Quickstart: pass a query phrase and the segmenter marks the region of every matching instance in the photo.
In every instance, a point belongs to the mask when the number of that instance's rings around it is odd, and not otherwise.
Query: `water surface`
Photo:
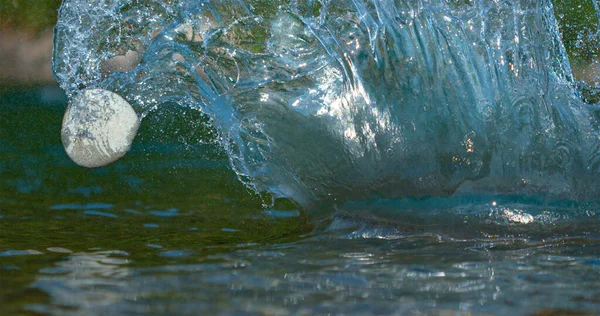
[[[278,201],[274,207],[264,208],[261,200],[239,183],[222,155],[205,156],[209,150],[194,150],[203,145],[178,142],[176,137],[164,142],[155,142],[157,130],[144,130],[128,158],[104,169],[87,170],[71,163],[61,147],[57,131],[66,99],[59,93],[55,102],[37,95],[45,91],[55,96],[57,89],[32,87],[3,93],[0,223],[0,303],[3,313],[34,313],[68,315],[196,313],[251,314],[419,314],[528,314],[552,311],[595,313],[600,306],[600,235],[593,221],[531,234],[531,229],[519,230],[519,224],[506,219],[478,231],[461,221],[443,225],[430,219],[430,226],[408,221],[382,224],[338,210],[339,216],[312,224],[290,203]],[[408,210],[407,202],[347,203],[346,208],[385,212],[396,203]],[[160,137],[172,135],[173,126],[162,126]],[[20,104],[19,111],[13,110],[13,104]]]
[[[196,1],[104,1],[103,8],[87,1],[63,1],[55,42],[54,71],[64,93],[54,87],[2,87],[0,98],[0,306],[2,313],[77,315],[124,314],[508,314],[595,314],[600,308],[600,222],[598,218],[599,131],[595,90],[572,77],[571,66],[584,49],[567,51],[551,1],[339,1],[338,6],[328,2]],[[102,88],[117,92],[131,102],[143,121],[131,151],[122,161],[99,169],[84,169],[70,162],[60,143],[60,121],[69,98],[86,88]],[[582,38],[595,39],[593,32],[574,32]]]

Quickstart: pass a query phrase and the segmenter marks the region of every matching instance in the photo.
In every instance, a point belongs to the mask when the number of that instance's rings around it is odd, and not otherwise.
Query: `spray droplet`
[[[124,156],[130,148],[139,127],[140,121],[130,104],[121,97],[113,92],[101,89],[89,89],[82,92],[71,100],[63,119],[61,136],[64,148],[69,157],[77,164],[88,168],[99,167],[112,163]]]

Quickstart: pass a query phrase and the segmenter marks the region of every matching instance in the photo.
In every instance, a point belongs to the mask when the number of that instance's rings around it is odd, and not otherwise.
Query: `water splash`
[[[54,73],[62,88],[72,97],[83,89],[100,88],[116,92],[132,104],[141,117],[164,104],[175,103],[202,111],[211,121],[218,134],[217,141],[227,152],[232,166],[241,180],[257,191],[290,198],[305,207],[337,199],[394,198],[485,194],[525,195],[552,199],[597,200],[600,168],[600,138],[597,108],[580,101],[550,0],[412,1],[365,0],[345,1],[180,1],[64,0],[55,32]]]

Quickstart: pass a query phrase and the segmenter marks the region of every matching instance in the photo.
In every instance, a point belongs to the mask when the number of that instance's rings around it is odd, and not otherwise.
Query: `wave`
[[[226,150],[232,167],[242,181],[255,190],[291,199],[308,210],[324,203],[376,199],[420,199],[430,197],[492,195],[535,197],[545,200],[595,201],[599,198],[600,140],[598,108],[581,100],[559,32],[551,0],[461,1],[432,0],[274,1],[180,1],[63,0],[55,33],[53,71],[62,88],[72,97],[84,89],[101,88],[115,92],[127,100],[141,117],[163,105],[174,103],[199,110],[209,118],[217,135],[215,140]]]

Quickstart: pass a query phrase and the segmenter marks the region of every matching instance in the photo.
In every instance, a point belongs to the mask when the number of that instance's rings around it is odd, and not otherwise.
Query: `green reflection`
[[[42,269],[54,268],[56,264],[75,254],[114,250],[127,253],[128,267],[149,267],[173,263],[203,263],[211,254],[226,252],[249,243],[269,244],[296,240],[312,229],[305,216],[274,218],[263,214],[264,201],[242,185],[228,166],[228,161],[215,144],[197,141],[209,135],[196,111],[166,107],[166,111],[179,111],[177,122],[162,119],[166,113],[156,112],[148,116],[130,154],[120,161],[105,168],[91,169],[81,168],[72,163],[62,149],[59,131],[66,100],[59,97],[53,104],[39,98],[46,87],[29,87],[18,90],[0,89],[0,194],[0,297],[0,304],[5,312],[18,311],[26,304],[43,302],[47,299],[40,291],[29,288]],[[21,255],[15,251],[33,250],[42,254]],[[67,249],[73,253],[58,253],[47,249]]]

